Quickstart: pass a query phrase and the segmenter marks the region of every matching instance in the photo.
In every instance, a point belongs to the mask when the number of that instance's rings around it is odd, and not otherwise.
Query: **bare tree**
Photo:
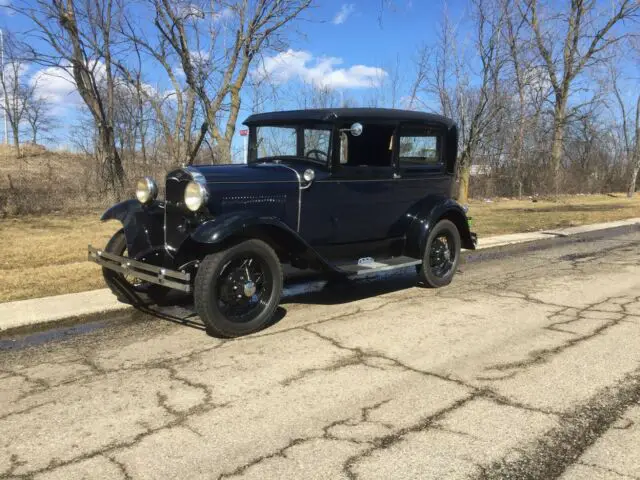
[[[624,34],[614,34],[614,26],[626,20],[636,18],[640,10],[640,3],[635,0],[614,0],[610,13],[606,15],[599,11],[595,0],[571,0],[568,11],[557,15],[554,11],[545,17],[540,15],[540,8],[538,0],[526,0],[521,7],[521,14],[531,29],[539,55],[546,70],[547,75],[553,89],[554,100],[552,145],[551,150],[551,162],[553,167],[557,194],[560,188],[563,142],[568,116],[569,101],[576,78],[586,69],[601,59],[603,54],[612,46],[624,38]],[[560,49],[553,48],[560,44]]]
[[[523,170],[522,166],[526,128],[528,123],[527,108],[528,104],[527,89],[532,68],[527,49],[527,42],[522,35],[522,31],[525,21],[520,17],[515,15],[514,0],[502,0],[503,4],[505,21],[504,35],[508,48],[511,67],[517,95],[517,126],[514,137],[513,147],[511,151],[511,159],[514,165],[514,182],[517,186],[518,198],[522,197],[523,189]]]
[[[176,68],[175,62],[180,63],[166,37],[157,30],[155,37],[149,34],[148,29],[140,28],[126,16],[119,27],[121,33],[134,53],[134,62],[129,58],[114,61],[122,76],[137,92],[138,106],[142,109],[142,104],[147,103],[152,107],[156,122],[161,132],[171,160],[176,163],[183,162],[190,156],[193,149],[193,134],[196,111],[196,96],[194,91],[180,76],[180,68]],[[149,58],[156,64],[161,67],[171,86],[171,90],[149,88],[144,79],[145,57]],[[187,11],[183,14],[187,16],[191,14]]]
[[[195,4],[175,3],[168,0],[152,0],[155,10],[155,26],[178,57],[187,83],[199,99],[212,135],[219,153],[219,161],[229,161],[230,148],[241,103],[240,92],[247,78],[250,66],[258,54],[265,49],[282,48],[283,40],[280,35],[281,30],[295,19],[312,4],[312,0],[259,0],[230,2],[227,7],[229,22],[227,27],[232,33],[229,45],[219,46],[219,26],[214,22],[203,23],[196,20],[205,16],[206,7]]]
[[[504,56],[501,50],[501,33],[504,21],[504,10],[500,8],[498,3],[491,0],[472,0],[475,27],[474,42],[481,68],[477,82],[471,82],[471,68],[459,50],[455,30],[446,13],[441,28],[432,68],[428,67],[430,63],[428,50],[424,48],[422,58],[419,62],[418,75],[423,79],[425,91],[437,98],[442,114],[456,120],[460,130],[460,152],[458,162],[458,185],[457,200],[463,203],[468,201],[471,166],[475,155],[482,144],[488,145],[489,131],[495,127],[502,108],[500,86],[500,77],[504,64]]]
[[[31,101],[28,102],[26,112],[26,122],[29,123],[31,143],[36,144],[42,139],[42,135],[51,132],[54,126],[55,120],[51,112],[51,105],[48,99],[42,96],[37,95],[37,86],[36,88],[36,92],[32,97]]]
[[[102,167],[102,177],[117,198],[122,197],[125,178],[125,174],[116,144],[114,129],[114,103],[116,83],[112,58],[112,51],[115,45],[113,24],[121,17],[121,6],[114,0],[38,0],[30,3],[12,4],[10,8],[30,19],[36,27],[36,33],[51,47],[51,52],[32,51],[33,58],[41,64],[65,68],[70,72],[80,95],[89,110],[98,130],[98,144]]]
[[[28,65],[17,43],[11,34],[5,34],[4,39],[4,54],[5,62],[3,68],[0,72],[0,82],[2,89],[3,100],[0,106],[5,113],[12,131],[13,141],[17,156],[21,157],[20,142],[20,126],[26,116],[28,106],[34,95],[34,87],[26,82],[24,75]]]
[[[621,133],[623,150],[631,171],[627,193],[628,198],[632,198],[635,193],[638,174],[640,171],[640,93],[636,92],[635,97],[625,96],[621,90],[620,83],[620,74],[615,65],[610,65],[610,84],[617,108],[621,124]]]

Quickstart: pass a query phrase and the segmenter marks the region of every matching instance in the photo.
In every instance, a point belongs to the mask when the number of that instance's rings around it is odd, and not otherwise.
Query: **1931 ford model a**
[[[170,172],[166,178],[164,202],[156,199],[158,190],[154,181],[147,177],[138,182],[135,199],[119,203],[104,213],[101,220],[118,219],[123,225],[102,251],[89,246],[89,259],[102,265],[105,281],[122,302],[134,303],[158,300],[172,288],[193,294],[196,309],[211,335],[233,337],[259,330],[268,324],[279,303],[283,284],[282,263],[345,277],[415,265],[422,283],[433,288],[450,284],[459,262],[461,248],[475,249],[476,237],[470,232],[465,211],[450,196],[457,154],[457,127],[452,121],[440,116],[418,112],[382,109],[320,109],[256,114],[244,121],[249,128],[248,165],[189,166]]]

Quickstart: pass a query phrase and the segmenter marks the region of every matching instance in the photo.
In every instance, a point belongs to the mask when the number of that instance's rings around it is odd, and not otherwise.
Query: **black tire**
[[[120,273],[103,267],[102,269],[104,281],[120,302],[136,306],[143,306],[157,303],[161,304],[168,294],[170,290],[165,287],[144,282],[140,283],[135,283]],[[127,247],[125,235],[122,228],[114,234],[105,247],[105,251],[120,256],[127,256]]]
[[[224,250],[206,256],[200,264],[195,280],[194,297],[195,309],[204,323],[208,334],[216,337],[231,338],[249,334],[260,330],[269,325],[280,301],[283,285],[282,267],[278,257],[272,248],[266,243],[257,239],[244,241]],[[236,275],[241,275],[244,268],[248,268],[247,273],[247,280]],[[254,285],[249,288],[250,293],[241,285]]]
[[[451,283],[459,264],[461,248],[461,241],[459,232],[454,223],[448,220],[441,220],[434,227],[429,234],[425,247],[422,264],[418,268],[418,273],[420,281],[426,286],[432,288],[437,288],[445,286]],[[446,243],[442,241],[446,238]]]

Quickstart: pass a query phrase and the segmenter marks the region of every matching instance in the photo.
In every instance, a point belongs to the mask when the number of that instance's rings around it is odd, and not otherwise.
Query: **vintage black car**
[[[157,200],[158,185],[148,176],[137,183],[136,199],[119,203],[104,213],[101,220],[118,219],[123,225],[102,251],[89,246],[89,259],[102,265],[105,281],[121,301],[132,303],[159,302],[172,288],[193,294],[196,310],[212,336],[234,337],[259,330],[269,323],[279,303],[283,286],[283,264],[323,272],[334,277],[348,277],[415,265],[422,285],[436,288],[449,284],[457,269],[461,248],[475,249],[476,237],[470,230],[465,210],[450,197],[456,164],[458,135],[455,123],[441,116],[413,111],[378,109],[342,108],[276,112],[251,115],[244,123],[249,129],[248,165],[192,165],[170,172],[165,179],[165,200]]]

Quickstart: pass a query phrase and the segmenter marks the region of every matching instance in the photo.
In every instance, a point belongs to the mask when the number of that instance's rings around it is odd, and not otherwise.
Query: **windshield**
[[[297,126],[259,126],[255,128],[255,145],[251,146],[255,154],[252,161],[267,161],[271,159],[285,157],[294,157],[325,165],[330,155],[331,139],[331,128],[326,125]]]

